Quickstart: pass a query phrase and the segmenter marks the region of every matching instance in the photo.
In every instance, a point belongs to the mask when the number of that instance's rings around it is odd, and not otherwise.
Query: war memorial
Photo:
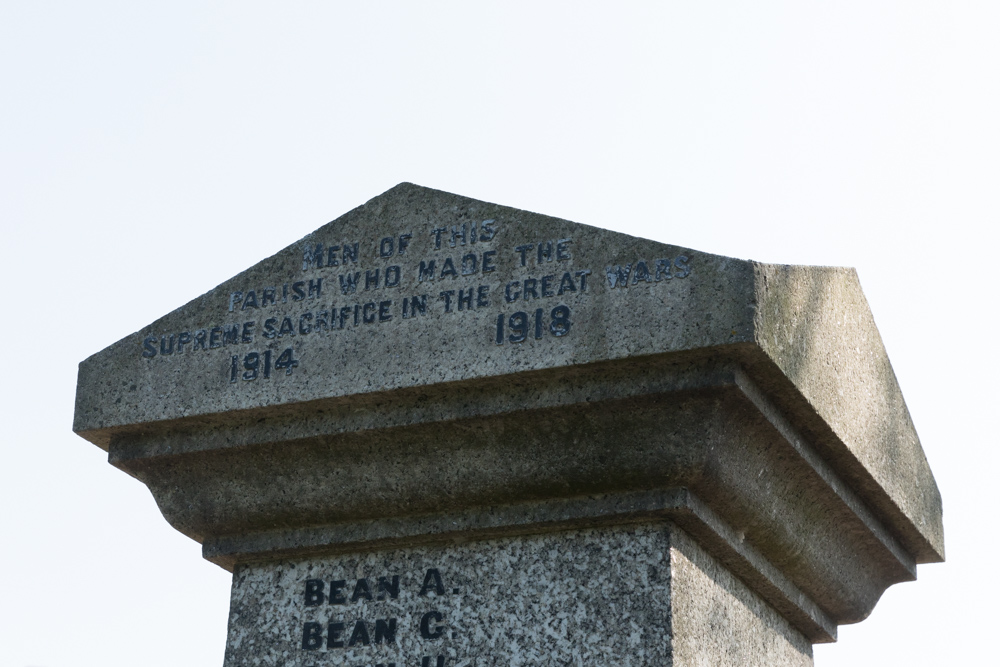
[[[855,272],[851,269],[773,265],[713,255],[403,183],[80,363],[74,431],[108,452],[110,463],[145,483],[171,526],[203,545],[203,557],[233,573],[225,667],[747,666],[812,666],[812,644],[835,641],[838,625],[863,621],[889,585],[915,579],[917,564],[944,560],[941,499]]]

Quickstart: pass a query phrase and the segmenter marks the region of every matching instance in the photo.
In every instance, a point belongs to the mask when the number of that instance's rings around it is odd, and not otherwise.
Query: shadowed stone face
[[[234,599],[252,616],[269,605],[288,606],[301,569],[361,568],[361,554],[394,549],[396,568],[415,576],[407,560],[434,548],[474,579],[476,549],[494,549],[500,568],[512,548],[591,549],[593,534],[622,535],[637,526],[673,526],[673,573],[685,572],[677,592],[738,582],[707,593],[726,610],[686,606],[687,618],[765,619],[745,639],[760,649],[748,664],[799,664],[802,643],[833,640],[837,624],[863,620],[888,584],[915,578],[916,564],[944,559],[940,497],[853,269],[766,265],[703,253],[403,183],[81,363],[74,430],[109,452],[110,462],[147,483],[168,522],[203,544],[205,557],[235,572]],[[297,642],[330,644],[330,633],[365,633],[375,643],[376,625],[333,627],[294,611]],[[231,623],[230,655],[245,656],[254,631],[244,615]],[[504,624],[507,600],[483,610],[492,629]],[[392,617],[410,633],[421,623],[413,606]],[[556,586],[585,602],[589,593],[563,577]],[[613,576],[606,563],[591,559],[581,569]],[[604,643],[625,641],[617,619]],[[510,573],[492,570],[480,580],[512,581]],[[654,553],[633,554],[627,540],[618,546],[637,563]],[[714,655],[735,655],[733,647],[716,641]],[[660,611],[681,609],[675,590]],[[648,619],[648,636],[670,634]],[[281,581],[275,597],[260,587]],[[640,651],[670,651],[670,642]],[[457,540],[474,546],[444,548]]]

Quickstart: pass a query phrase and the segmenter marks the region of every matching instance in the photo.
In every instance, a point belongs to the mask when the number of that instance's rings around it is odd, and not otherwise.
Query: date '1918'
[[[231,356],[230,383],[235,383],[240,379],[247,381],[252,381],[262,377],[266,379],[271,377],[272,369],[272,353],[269,349],[262,353],[250,352],[243,357],[241,366],[239,357],[235,355]],[[299,361],[295,359],[292,348],[287,348],[274,360],[273,370],[284,370],[286,375],[291,375],[294,368],[299,365]]]
[[[501,345],[508,341],[512,343],[522,343],[530,337],[541,339],[547,332],[553,336],[560,337],[569,333],[571,328],[570,311],[569,306],[559,305],[552,309],[546,322],[543,309],[537,309],[531,315],[523,311],[516,312],[508,316],[502,312],[497,318],[495,343]]]

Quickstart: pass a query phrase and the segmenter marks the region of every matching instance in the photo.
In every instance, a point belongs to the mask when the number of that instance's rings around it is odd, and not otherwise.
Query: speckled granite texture
[[[561,532],[458,545],[412,549],[240,567],[234,577],[226,667],[295,667],[394,664],[398,667],[443,664],[449,667],[561,665],[604,667],[690,666],[805,667],[812,664],[810,643],[670,523],[640,526]]]
[[[668,665],[670,654],[669,534],[662,528],[557,533],[445,547],[424,548],[241,568],[235,574],[226,667],[337,665],[364,665],[396,661],[398,667],[418,664],[423,656],[446,656],[446,665]],[[353,647],[328,648],[330,622],[344,622],[347,644],[359,618],[373,628],[376,619],[397,619],[396,641],[377,644],[366,646],[359,640]],[[365,578],[375,594],[378,578],[399,576],[399,598],[350,602],[359,578]],[[306,580],[317,579],[324,581],[326,604],[307,608],[304,596]],[[315,650],[302,649],[304,626],[311,621],[321,623],[324,642]],[[419,631],[423,615],[436,612],[432,626],[445,629],[440,638],[424,639]],[[329,605],[330,581],[345,580],[345,605]],[[425,587],[431,569],[440,574],[442,588],[437,588],[433,571]]]

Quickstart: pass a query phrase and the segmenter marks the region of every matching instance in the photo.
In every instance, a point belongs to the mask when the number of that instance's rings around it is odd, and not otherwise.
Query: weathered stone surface
[[[200,437],[165,443],[178,429],[243,427],[258,420],[359,410],[409,400],[397,424],[471,417],[477,410],[460,402],[445,413],[436,398],[497,380],[531,383],[531,371],[558,371],[598,363],[666,356],[671,362],[705,354],[739,361],[777,405],[879,512],[892,517],[897,533],[920,562],[937,560],[943,555],[940,498],[853,270],[770,266],[701,253],[403,183],[81,364],[74,430],[103,447],[141,442],[150,455],[238,445],[240,441],[210,444]],[[511,343],[511,315],[525,313],[525,342]],[[570,328],[565,336],[552,318],[555,307],[568,308]],[[247,382],[246,356],[260,353],[258,378]],[[292,350],[295,367],[275,369],[284,351]],[[412,402],[435,406],[436,414],[415,414]],[[414,298],[426,300],[426,313],[411,317]],[[420,280],[420,269],[433,263],[435,280]],[[509,401],[489,409],[508,412],[522,407]],[[503,314],[503,345],[497,345],[497,317]],[[269,378],[264,379],[265,351],[271,354]],[[340,287],[354,280],[357,288],[346,295]]]
[[[662,523],[597,530],[558,532],[457,545],[418,548],[238,567],[234,576],[226,667],[390,664],[416,666],[426,657],[433,666],[441,655],[449,666],[593,665],[620,666],[673,665],[677,667],[736,665],[747,667],[812,666],[810,643],[777,613],[674,526]],[[705,632],[715,624],[727,632]]]
[[[454,557],[470,578],[480,549],[503,554],[511,545],[566,544],[585,535],[619,536],[636,525],[678,526],[673,573],[688,572],[671,595],[674,631],[722,617],[733,625],[694,654],[674,645],[675,664],[809,664],[802,642],[832,641],[838,624],[865,619],[887,586],[915,578],[917,563],[943,560],[941,500],[854,271],[836,268],[776,266],[715,256],[403,183],[80,364],[74,429],[108,451],[110,462],[146,483],[170,524],[203,544],[205,558],[236,572],[234,606],[246,581],[247,615],[278,608],[301,567],[353,567],[369,558]],[[233,618],[232,652],[265,639],[239,634],[243,615]],[[259,616],[261,636],[289,619]],[[260,586],[272,576],[279,585],[270,603]],[[504,604],[527,604],[516,591]]]

